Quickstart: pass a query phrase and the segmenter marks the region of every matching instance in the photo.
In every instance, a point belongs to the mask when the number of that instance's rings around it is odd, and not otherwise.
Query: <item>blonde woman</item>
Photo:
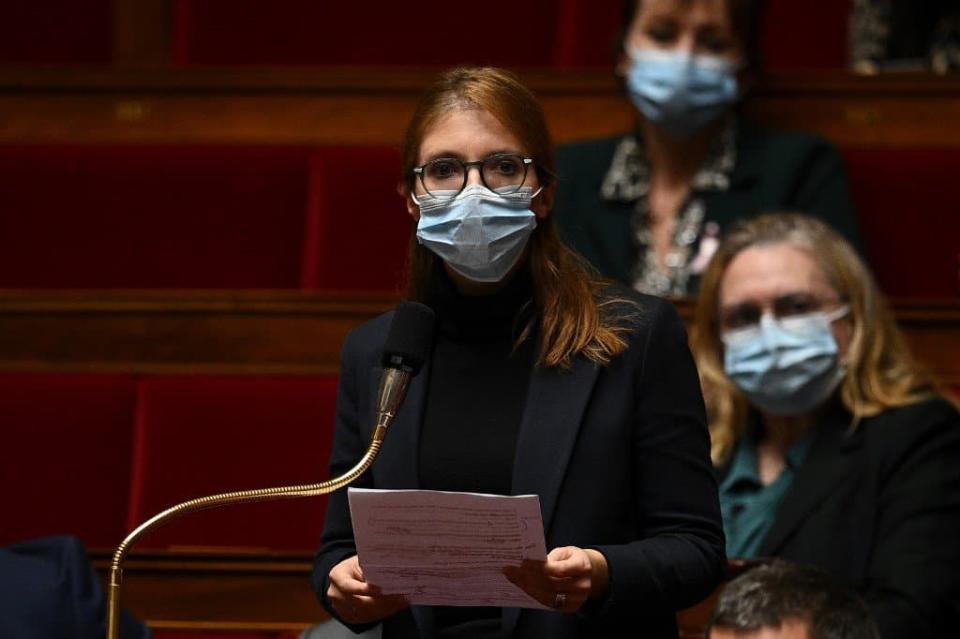
[[[555,186],[551,145],[542,110],[531,93],[512,74],[499,70],[466,68],[443,73],[422,99],[403,142],[403,193],[418,229],[412,247],[408,297],[428,303],[437,313],[438,329],[430,358],[413,384],[379,459],[358,483],[368,487],[540,495],[548,552],[546,560],[504,570],[507,579],[547,609],[481,607],[409,606],[401,594],[383,592],[364,577],[343,492],[331,496],[313,585],[324,606],[356,632],[382,624],[383,637],[544,638],[611,637],[634,625],[650,638],[677,637],[674,612],[706,596],[724,573],[723,537],[702,397],[683,327],[670,303],[600,283],[558,239],[550,218]],[[382,349],[390,319],[388,314],[359,327],[348,337],[344,349],[331,474],[356,464],[369,438]]]
[[[867,268],[846,241],[820,221],[797,214],[773,214],[739,225],[726,236],[703,278],[692,341],[707,400],[714,463],[721,469],[720,495],[729,557],[777,556],[822,567],[861,590],[885,637],[932,637],[955,625],[960,597],[960,416],[953,405],[939,395],[932,380],[915,364]]]

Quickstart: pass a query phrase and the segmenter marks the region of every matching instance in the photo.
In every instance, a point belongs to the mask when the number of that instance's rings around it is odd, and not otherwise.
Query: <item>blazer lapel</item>
[[[850,459],[860,447],[861,440],[856,434],[848,436],[846,421],[842,417],[825,423],[812,444],[806,460],[802,465],[776,513],[775,520],[760,549],[760,556],[775,556],[797,529],[826,496],[835,491],[856,466]]]
[[[601,367],[581,355],[574,359],[571,370],[561,371],[554,368],[534,368],[518,438],[513,471],[512,494],[539,494],[545,534],[549,532],[560,489],[582,422],[582,418]],[[504,637],[510,637],[516,625],[520,612],[519,608],[505,608],[503,614]]]

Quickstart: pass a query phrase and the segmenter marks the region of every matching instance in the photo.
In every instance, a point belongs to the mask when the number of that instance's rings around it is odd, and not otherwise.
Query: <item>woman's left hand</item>
[[[552,549],[545,562],[525,560],[520,567],[508,566],[502,569],[507,579],[544,605],[562,612],[576,612],[589,599],[600,599],[606,594],[609,580],[608,566],[604,555],[596,550],[569,546]]]

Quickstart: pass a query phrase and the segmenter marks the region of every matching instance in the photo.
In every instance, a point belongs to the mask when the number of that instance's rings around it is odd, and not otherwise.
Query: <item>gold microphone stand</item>
[[[360,476],[370,467],[380,451],[386,432],[405,394],[409,373],[396,369],[387,368],[381,384],[378,405],[391,407],[384,411],[378,411],[376,427],[369,447],[358,463],[343,475],[320,483],[229,492],[197,498],[175,505],[161,512],[144,522],[130,533],[116,549],[111,562],[108,592],[108,616],[107,639],[119,639],[120,607],[123,561],[134,544],[143,536],[166,523],[187,514],[221,506],[324,495],[347,486]]]

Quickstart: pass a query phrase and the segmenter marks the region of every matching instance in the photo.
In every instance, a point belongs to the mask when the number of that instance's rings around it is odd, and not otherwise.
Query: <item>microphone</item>
[[[417,374],[428,356],[432,340],[435,321],[434,311],[421,303],[403,302],[397,307],[388,333],[382,360],[385,368],[381,381],[377,403],[377,422],[373,437],[366,452],[353,468],[342,475],[319,483],[237,491],[195,498],[175,505],[155,515],[135,528],[115,550],[111,563],[108,590],[108,614],[107,639],[119,639],[120,600],[123,561],[134,544],[142,537],[165,523],[193,512],[232,504],[253,503],[275,500],[319,496],[346,487],[366,471],[374,461],[382,445],[386,431],[403,402],[410,379]]]
[[[376,407],[377,433],[374,438],[382,437],[381,428],[385,431],[392,422],[405,397],[410,379],[418,374],[429,353],[432,343],[435,321],[435,315],[432,309],[421,303],[405,301],[398,306],[393,317],[385,344],[382,359],[384,370],[380,383]]]

